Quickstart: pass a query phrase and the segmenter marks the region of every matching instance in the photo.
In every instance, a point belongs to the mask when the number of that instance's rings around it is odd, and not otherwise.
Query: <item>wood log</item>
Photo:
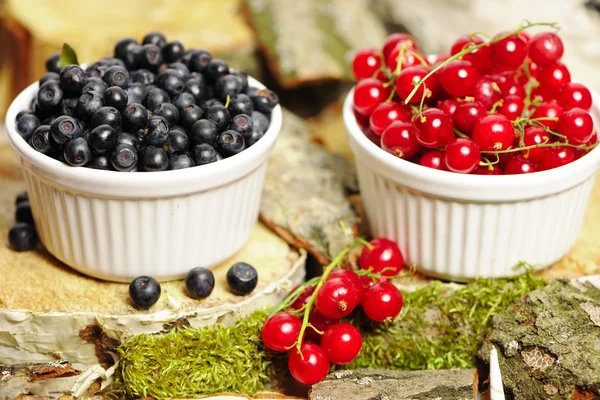
[[[24,394],[29,394],[33,389],[35,392],[34,386],[41,384],[52,384],[52,380],[62,379],[79,375],[81,372],[73,367],[71,364],[65,361],[50,363],[28,363],[12,366],[0,366],[0,399],[13,399]]]
[[[434,371],[430,370],[406,372],[383,370],[358,369],[360,370],[339,371],[332,373],[323,381],[313,386],[309,393],[309,400],[331,400],[335,399],[354,400],[375,399],[398,400],[474,400],[477,395],[477,387],[474,383],[475,370],[471,369],[457,370],[442,370]]]

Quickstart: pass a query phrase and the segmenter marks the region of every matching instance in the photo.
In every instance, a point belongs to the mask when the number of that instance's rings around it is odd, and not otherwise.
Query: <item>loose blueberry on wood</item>
[[[15,204],[17,207],[20,203],[29,201],[28,193],[26,192],[22,192],[18,194],[15,200]]]
[[[213,273],[209,269],[201,267],[196,267],[187,272],[185,280],[186,289],[191,298],[198,299],[203,299],[209,297],[215,287],[215,281]]]
[[[34,227],[32,225],[25,223],[16,223],[9,231],[9,236],[8,234],[9,243],[12,249],[19,252],[24,251],[33,250],[37,243],[37,234]]]
[[[132,281],[129,287],[129,292],[132,302],[138,307],[144,309],[148,309],[159,300],[161,292],[161,286],[154,278],[147,276],[140,276]]]
[[[238,262],[229,269],[227,273],[227,281],[232,292],[237,295],[245,295],[251,293],[255,288],[258,282],[258,275],[256,269],[248,263],[242,262]]]
[[[16,222],[25,223],[32,225],[34,225],[34,221],[32,212],[31,207],[29,201],[23,201],[18,203],[15,211],[15,218]]]

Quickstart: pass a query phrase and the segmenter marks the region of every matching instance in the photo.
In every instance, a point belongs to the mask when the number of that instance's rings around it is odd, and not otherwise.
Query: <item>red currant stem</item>
[[[309,323],[308,323],[307,327],[310,328],[311,328],[317,333],[320,335],[323,335],[324,333],[325,332],[318,329],[313,325]]]
[[[469,138],[469,136],[461,132],[457,129],[455,127],[454,132],[458,137],[466,138]]]
[[[419,106],[418,114],[421,115],[423,115],[422,114],[424,103],[425,98],[428,96],[428,91],[427,87],[425,83],[423,83],[424,89],[423,88],[423,93]],[[431,93],[430,90],[429,92]]]
[[[405,43],[402,43],[400,48],[399,55],[398,55],[396,68],[394,72],[395,77],[396,76],[401,72],[402,68],[402,64],[404,56],[404,52],[407,48]]]
[[[496,154],[494,154],[496,158],[496,161],[491,161],[486,157],[481,157],[484,159],[478,164],[481,166],[487,166],[489,170],[493,170],[493,165],[499,163],[499,156]]]
[[[516,152],[526,150],[537,148],[546,147],[569,147],[576,148],[582,150],[589,150],[595,147],[597,144],[589,145],[590,146],[582,145],[574,145],[569,143],[557,142],[551,143],[541,143],[533,145],[514,148],[510,149],[502,150],[482,150],[481,153],[490,154],[500,154]]]
[[[391,93],[390,94],[386,100],[387,103],[391,102],[393,98],[396,93],[396,90],[395,85],[392,89]]]
[[[537,126],[543,129],[548,133],[550,134],[566,140],[567,138],[566,136],[553,131],[547,126],[535,120],[531,120],[530,122],[528,121],[529,124],[533,126]],[[543,118],[539,119],[542,120]],[[550,119],[551,121],[551,118],[547,118]]]
[[[228,108],[230,101],[231,100],[230,95],[227,95],[226,100],[226,102],[224,106],[226,108]]]
[[[420,55],[418,53],[411,49],[406,49],[416,58],[417,58],[422,65],[423,67],[427,67],[428,65],[427,61]]]
[[[501,99],[494,103],[489,113],[494,114],[492,113],[496,113],[497,108],[503,106],[503,101],[505,100]]]
[[[385,88],[389,87],[393,85],[393,81],[389,81],[384,83],[383,82],[383,87]]]
[[[373,245],[371,243],[364,239],[359,237],[355,239],[356,241],[366,247],[370,250],[374,249],[373,248]]]
[[[447,65],[451,62],[457,59],[461,59],[466,54],[473,52],[473,51],[486,46],[493,42],[501,41],[506,38],[517,34],[524,30],[534,26],[546,26],[557,27],[557,23],[532,23],[524,20],[525,24],[514,31],[493,38],[490,42],[486,42],[476,45],[471,46],[450,57],[433,69],[419,81],[414,83],[415,87],[407,97],[404,104],[408,104],[409,102],[415,94],[419,86],[424,83],[424,81],[439,70]]]
[[[295,290],[272,312],[271,311],[270,317],[290,307],[298,298],[305,289],[310,286],[314,286],[318,282],[319,278],[318,276],[307,281]]]
[[[539,86],[539,82],[535,80],[531,80],[531,76],[530,76],[528,64],[529,60],[525,60],[526,64],[525,70],[529,78],[529,81],[526,86],[525,90],[526,96],[524,100],[524,105],[522,113],[520,118],[524,118],[526,115],[530,106],[532,105],[532,101],[531,97],[533,89]],[[531,110],[534,111],[536,110]]]

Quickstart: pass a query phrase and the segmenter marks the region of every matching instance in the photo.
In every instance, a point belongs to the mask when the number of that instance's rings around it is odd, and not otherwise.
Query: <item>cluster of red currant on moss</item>
[[[398,277],[403,268],[404,262],[403,256],[396,243],[387,239],[375,239],[368,243],[359,238],[335,258],[324,270],[322,276],[312,279],[295,289],[292,293],[275,311],[262,328],[262,339],[267,348],[280,352],[289,352],[288,367],[293,377],[303,384],[314,384],[324,379],[329,372],[331,363],[341,365],[350,363],[360,352],[362,345],[362,335],[356,327],[342,321],[360,306],[367,317],[378,322],[389,321],[398,316],[403,306],[402,294],[389,280]],[[360,270],[356,271],[340,268],[345,256],[357,245],[364,245],[360,258]]]
[[[532,37],[524,30],[537,25],[557,27],[550,23],[535,24],[526,21],[516,31],[501,33],[486,41],[479,34],[463,35],[454,42],[448,54],[426,57],[421,54],[415,41],[409,34],[395,33],[387,38],[382,49],[363,49],[356,54],[352,62],[352,69],[358,82],[354,91],[354,109],[357,120],[369,138],[384,150],[396,156],[431,168],[459,173],[492,175],[528,173],[556,168],[576,160],[592,149],[598,140],[589,111],[592,106],[592,94],[583,84],[572,82],[569,71],[561,61],[564,49],[562,41],[555,32],[543,32]]]

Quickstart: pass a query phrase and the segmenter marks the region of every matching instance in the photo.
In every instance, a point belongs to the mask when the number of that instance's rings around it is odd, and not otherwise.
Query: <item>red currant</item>
[[[433,66],[441,64],[442,62],[446,60],[450,57],[450,53],[441,53],[439,54],[435,54],[427,56],[426,60],[428,64]]]
[[[526,97],[525,96],[525,91],[523,87],[517,80],[513,72],[507,72],[493,76],[501,91],[503,96],[516,95],[522,98]]]
[[[375,73],[380,69],[382,65],[380,55],[376,49],[366,48],[358,51],[355,55],[351,65],[353,73],[356,79],[360,80],[374,77]]]
[[[560,117],[563,113],[562,107],[555,103],[546,102],[539,105],[531,116],[531,119],[544,118],[556,118]],[[554,131],[556,129],[557,121],[555,120],[541,120],[536,121]]]
[[[370,241],[371,248],[365,246],[362,250],[359,261],[361,269],[370,270],[373,272],[381,272],[385,276],[393,276],[398,274],[402,270],[404,263],[404,258],[397,244],[391,240],[383,238],[377,238]],[[382,272],[385,269],[387,271]]]
[[[529,44],[529,56],[533,62],[542,67],[551,65],[559,61],[563,54],[564,49],[562,41],[557,34],[549,32],[544,32],[536,35],[532,38]]]
[[[524,41],[526,45],[529,45],[531,38],[530,34],[529,33],[525,31],[522,31],[517,34],[524,40]]]
[[[531,146],[544,143],[551,143],[550,135],[542,128],[533,126],[525,129],[523,136],[523,141],[525,146]],[[523,150],[523,155],[535,161],[538,161],[551,149],[547,147],[541,147],[539,148],[534,148],[527,150]]]
[[[444,170],[444,171],[448,170],[447,166],[445,165],[444,156],[443,152],[437,151],[429,151],[424,154],[419,160],[419,164],[426,167],[439,170]]]
[[[320,313],[316,308],[313,308],[309,316],[309,324],[311,325],[319,331],[324,332],[327,328],[336,323],[338,323],[338,319],[331,319],[327,318]],[[306,331],[306,336],[307,340],[311,340],[315,343],[320,343],[321,338],[321,334],[317,333],[310,325]]]
[[[457,130],[466,135],[471,136],[476,122],[487,114],[484,105],[480,102],[465,102],[459,104],[452,118],[454,126]]]
[[[470,62],[477,71],[482,74],[488,71],[491,67],[490,50],[490,46],[484,46],[466,54],[461,58],[464,60]],[[452,46],[451,50],[451,54],[454,55],[469,47],[469,46],[482,44],[484,41],[481,37],[476,35],[472,37],[470,35],[466,34],[459,37]]]
[[[555,148],[551,148],[541,159],[538,164],[539,170],[547,170],[559,167],[570,163],[576,160],[579,156],[575,149],[571,147],[559,147]]]
[[[372,278],[368,276],[364,275],[365,276],[360,276],[361,284],[362,282],[363,292],[363,297],[367,290],[374,285],[380,282],[386,281],[389,279],[383,276],[382,276],[378,278]]]
[[[351,281],[341,278],[334,278],[325,282],[318,292],[316,297],[315,304],[320,313],[324,316],[331,319],[337,319],[342,318],[350,314],[359,303],[357,290]]]
[[[351,325],[346,323],[339,323],[328,328],[323,335],[321,343],[322,348],[326,356],[331,363],[340,365],[347,364],[354,360],[360,352],[362,345],[362,337],[358,329]]]
[[[352,283],[358,295],[358,301],[361,302],[363,295],[363,288],[362,283],[359,276],[353,271],[348,269],[334,269],[327,278],[328,280],[338,278],[342,278],[346,279]]]
[[[369,78],[359,81],[356,85],[353,98],[354,100],[354,109],[359,113],[365,116],[370,116],[378,105],[386,100],[389,94],[388,90],[384,87],[382,82],[373,78]]]
[[[473,94],[477,83],[479,79],[479,74],[477,71],[469,61],[459,60],[454,60],[440,70],[440,81],[443,89],[451,95],[457,97],[469,96]]]
[[[298,310],[301,309],[304,305],[308,303],[311,297],[315,290],[316,286],[312,285],[314,286],[309,286],[304,289],[304,290],[294,302],[293,304],[292,302],[291,308]],[[293,292],[297,289],[295,289],[291,292]]]
[[[559,62],[552,65],[545,67],[540,67],[537,78],[541,86],[541,87],[556,90],[560,89],[563,86],[571,81],[570,73],[566,66]]]
[[[507,117],[509,120],[514,121],[521,116],[522,112],[524,108],[524,103],[522,98],[518,96],[514,95],[509,95],[504,98],[502,106],[498,109],[499,113]]]
[[[564,110],[569,110],[576,107],[584,110],[589,111],[592,105],[592,98],[589,89],[579,83],[575,83],[571,82],[564,85],[557,93],[557,102],[562,106]]]
[[[399,121],[395,121],[385,130],[381,138],[381,148],[387,152],[400,158],[406,159],[408,160],[415,156],[417,152],[421,149],[421,146],[414,135],[413,124],[411,123]]]
[[[451,116],[453,116],[453,115],[460,103],[455,99],[451,98],[452,99],[440,100],[437,103],[437,108],[441,110],[447,114]]]
[[[450,116],[437,108],[428,108],[422,112],[422,114],[416,116],[413,122],[413,127],[416,139],[422,146],[429,148],[438,148],[446,146],[455,136],[454,134],[452,120]]]
[[[262,329],[262,339],[267,348],[272,350],[282,352],[288,351],[296,342],[299,336],[302,324],[301,319],[287,312],[283,312],[275,315],[268,319]]]
[[[301,354],[296,350],[291,351],[288,362],[288,367],[293,377],[299,382],[308,385],[313,385],[323,380],[329,372],[330,364],[325,354],[320,346],[312,343],[302,343],[300,350]]]
[[[463,173],[467,174],[473,172],[479,164],[481,155],[478,145],[473,140],[466,138],[456,138],[447,145],[444,154],[444,160],[448,170],[458,173]]]
[[[370,128],[376,135],[381,136],[390,124],[395,121],[400,121],[411,122],[411,112],[409,108],[397,102],[385,102],[378,105],[376,109],[372,113],[370,117]]]
[[[589,146],[595,145],[598,141],[598,135],[592,135],[592,138],[584,145]],[[590,148],[590,149],[583,151],[583,153],[582,155],[587,153],[593,150],[593,148]]]
[[[585,111],[579,108],[573,108],[572,110],[566,111],[559,117],[556,129],[556,132],[565,136],[570,143],[578,145],[586,143],[591,139],[594,133],[594,125],[591,116]]]
[[[421,66],[412,66],[402,70],[395,81],[395,86],[398,96],[404,101],[416,86],[412,84],[420,81],[428,74],[428,70]],[[430,91],[429,98],[436,98],[440,90],[439,78],[437,74],[433,74],[422,84],[417,89],[414,96],[411,98],[410,103],[420,103],[424,93],[424,85]]]
[[[364,131],[366,137],[372,142],[379,147],[381,147],[381,137],[372,132],[373,131],[369,128],[366,128]]]
[[[401,64],[402,69],[413,66],[422,65],[419,57],[424,58],[413,50],[408,50],[404,49],[403,56]],[[401,49],[401,45],[398,45],[390,54],[388,58],[386,58],[386,64],[390,71],[394,72],[397,70]]]
[[[363,309],[366,315],[371,319],[378,322],[382,322],[396,317],[402,309],[403,304],[403,300],[401,292],[394,285],[389,282],[381,282],[372,286],[365,294],[362,304]]]
[[[527,46],[524,40],[519,35],[512,35],[503,39],[490,43],[490,51],[492,63],[496,68],[505,71],[516,70],[523,62],[527,54]]]
[[[474,174],[481,175],[503,175],[503,171],[501,167],[496,164],[494,164],[490,166],[479,166],[474,172]]]
[[[474,127],[472,138],[478,144],[482,150],[506,150],[513,144],[515,137],[514,127],[508,118],[503,115],[497,114],[490,114],[477,121]]]
[[[418,47],[414,39],[409,34],[403,33],[391,33],[386,39],[384,43],[382,51],[385,59],[387,59],[393,50],[401,44],[403,44],[408,48],[418,51]]]
[[[513,174],[523,174],[535,172],[537,171],[537,167],[534,161],[521,155],[517,155],[512,157],[506,164],[504,168],[504,174],[508,175]]]
[[[492,78],[488,77],[484,77],[477,83],[473,97],[477,101],[481,102],[488,111],[493,107],[495,103],[502,99],[502,94],[500,89],[498,85]]]

